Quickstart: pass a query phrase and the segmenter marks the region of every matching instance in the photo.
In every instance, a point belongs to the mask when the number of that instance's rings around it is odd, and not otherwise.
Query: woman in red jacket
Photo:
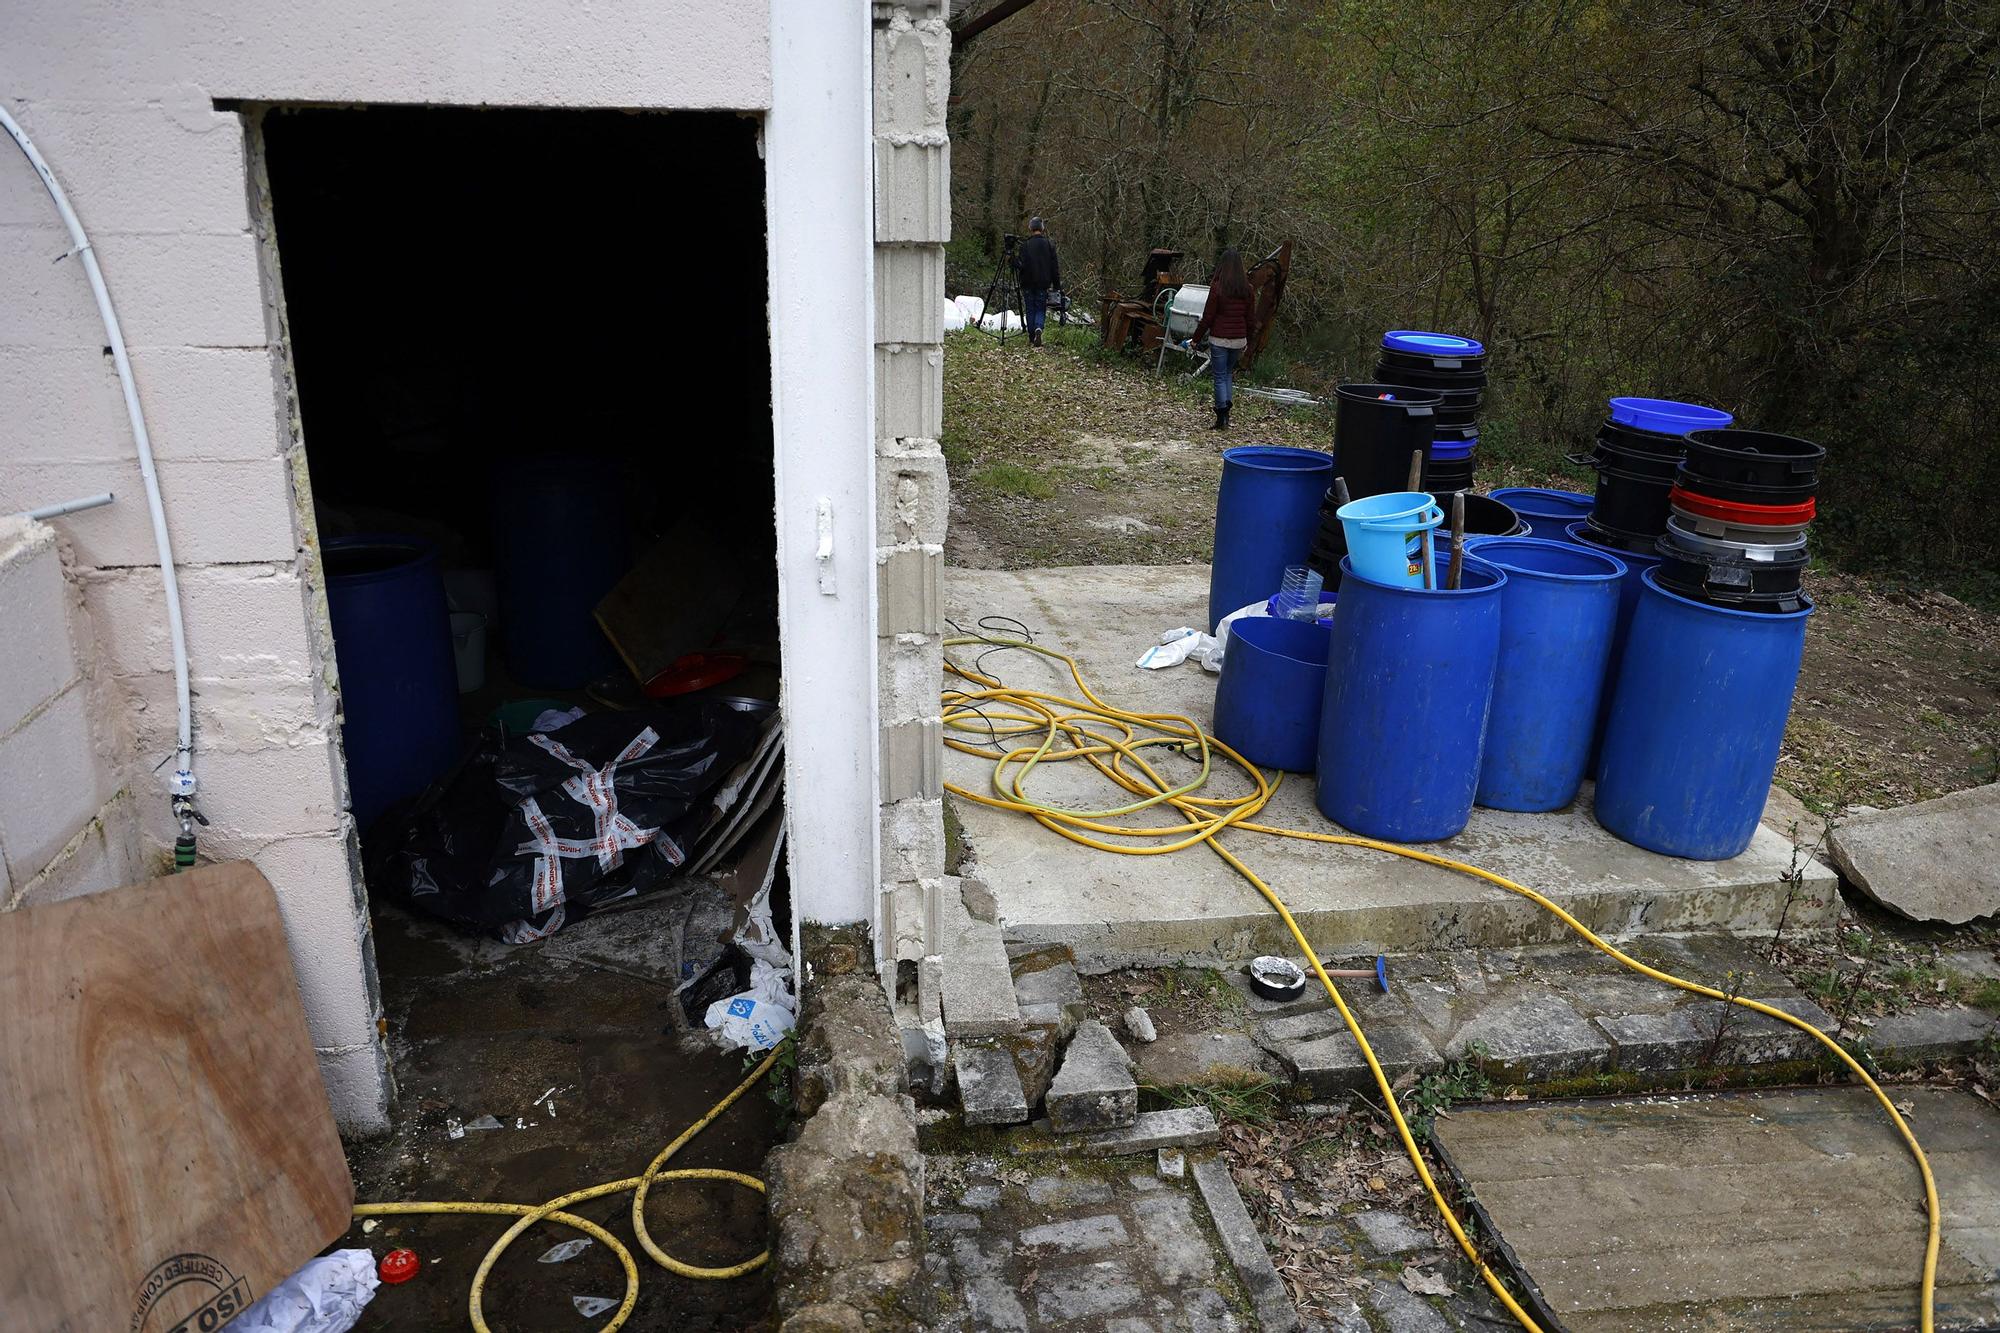
[[[1206,337],[1210,347],[1216,419],[1212,429],[1226,429],[1231,408],[1233,371],[1257,330],[1254,295],[1239,250],[1230,247],[1222,252],[1210,281],[1209,291],[1202,316],[1190,339],[1195,343]]]

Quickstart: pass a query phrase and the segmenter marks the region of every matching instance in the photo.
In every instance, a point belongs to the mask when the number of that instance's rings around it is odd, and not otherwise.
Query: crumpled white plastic
[[[312,1260],[249,1307],[227,1326],[229,1333],[344,1333],[353,1328],[380,1284],[373,1255],[367,1248],[343,1249]]]
[[[1141,669],[1156,670],[1179,665],[1193,656],[1205,653],[1216,646],[1215,638],[1192,627],[1182,627],[1162,633],[1158,644],[1147,649],[1134,665]]]
[[[705,1015],[705,1023],[725,1049],[745,1047],[753,1051],[767,1050],[778,1044],[793,1028],[796,1019],[788,984],[790,969],[759,960],[753,960],[749,990],[711,1004]]]
[[[585,715],[585,710],[580,706],[567,709],[547,709],[540,713],[535,720],[531,730],[538,733],[546,733],[558,730]]]

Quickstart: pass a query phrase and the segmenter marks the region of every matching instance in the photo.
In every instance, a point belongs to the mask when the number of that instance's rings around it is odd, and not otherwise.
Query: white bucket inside
[[[476,612],[453,612],[450,617],[458,693],[465,694],[482,688],[485,682],[487,622],[486,617]]]

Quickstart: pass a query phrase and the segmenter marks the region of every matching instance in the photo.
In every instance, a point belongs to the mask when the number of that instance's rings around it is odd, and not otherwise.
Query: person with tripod
[[[1197,343],[1206,335],[1210,350],[1216,420],[1211,429],[1227,429],[1232,402],[1233,370],[1258,330],[1255,298],[1240,252],[1234,247],[1222,251],[1211,279],[1203,313],[1188,342]]]
[[[1041,347],[1049,294],[1061,287],[1059,258],[1052,242],[1047,237],[1043,219],[1038,216],[1030,218],[1028,239],[1020,246],[1015,263],[1022,294],[1025,324],[1031,347]]]

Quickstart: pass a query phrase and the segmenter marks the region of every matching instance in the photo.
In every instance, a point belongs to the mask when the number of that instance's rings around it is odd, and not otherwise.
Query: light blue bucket
[[[1392,586],[1425,587],[1427,573],[1434,563],[1433,534],[1444,516],[1433,495],[1419,491],[1382,494],[1352,501],[1336,510],[1345,534],[1353,569],[1364,577]]]

